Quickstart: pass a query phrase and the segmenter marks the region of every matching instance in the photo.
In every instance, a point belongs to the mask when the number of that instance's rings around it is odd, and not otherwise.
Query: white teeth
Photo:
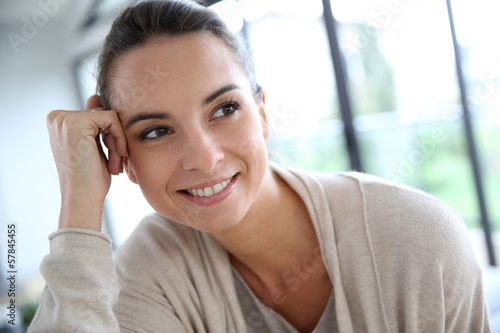
[[[215,186],[208,187],[201,189],[193,189],[187,190],[188,193],[193,196],[202,197],[207,197],[220,192],[224,189],[225,189],[232,179],[233,178],[226,180],[214,185]]]
[[[217,193],[218,193],[223,190],[222,183],[221,184],[217,184],[213,186],[213,190],[214,194]]]
[[[213,187],[207,187],[202,191],[204,191],[204,195],[206,196],[210,196],[214,194],[214,192],[212,188]]]

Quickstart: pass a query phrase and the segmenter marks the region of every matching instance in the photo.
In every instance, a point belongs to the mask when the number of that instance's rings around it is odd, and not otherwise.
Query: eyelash
[[[228,118],[234,116],[237,111],[241,109],[242,105],[242,104],[239,100],[235,100],[231,99],[232,100],[223,103],[218,106],[217,106],[212,114],[211,119],[226,118]],[[233,107],[234,110],[230,113],[214,118],[212,117],[221,109],[225,108],[227,107]]]
[[[140,133],[139,138],[142,141],[154,141],[160,139],[165,135],[169,134],[174,131],[169,128],[165,126],[161,125],[156,125],[151,127],[150,127]],[[164,130],[168,132],[168,133],[158,136],[154,138],[148,138],[147,136],[155,130]]]
[[[210,119],[229,118],[234,116],[238,110],[240,110],[243,104],[238,100],[231,100],[223,103],[216,107],[211,116]],[[139,138],[142,141],[155,141],[160,139],[164,136],[173,132],[171,128],[161,125],[156,125],[146,129],[140,133]],[[233,111],[224,115],[213,118],[214,114],[218,111],[227,107],[232,107]],[[164,130],[168,132],[160,136],[153,138],[146,137],[155,130]]]

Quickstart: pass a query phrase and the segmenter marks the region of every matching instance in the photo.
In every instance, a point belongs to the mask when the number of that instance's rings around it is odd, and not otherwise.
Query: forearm
[[[81,229],[66,228],[51,234],[51,253],[44,258],[40,270],[46,282],[46,286],[40,300],[40,305],[36,315],[30,327],[28,332],[59,332],[63,331],[80,332],[120,332],[112,307],[118,296],[118,283],[112,256],[112,251],[110,239],[102,233]]]

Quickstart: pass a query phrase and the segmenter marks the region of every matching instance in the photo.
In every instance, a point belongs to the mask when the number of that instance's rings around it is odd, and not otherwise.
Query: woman
[[[268,165],[266,143],[269,136],[264,94],[256,82],[241,46],[216,15],[208,9],[192,3],[171,1],[142,1],[124,10],[108,34],[99,62],[98,95],[90,97],[85,111],[52,111],[47,118],[53,152],[59,172],[62,196],[59,230],[51,235],[51,251],[40,267],[47,284],[30,332],[82,331],[87,332],[418,332],[488,332],[488,321],[482,293],[481,274],[468,244],[465,225],[449,207],[425,194],[361,174],[311,174]],[[100,232],[102,209],[112,176],[124,169],[157,213],[144,219],[113,259],[110,239]],[[100,145],[99,135],[109,150],[106,158]],[[85,158],[70,159],[77,153]]]

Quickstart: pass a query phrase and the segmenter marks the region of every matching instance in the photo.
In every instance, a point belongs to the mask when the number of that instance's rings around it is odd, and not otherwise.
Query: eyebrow
[[[218,97],[227,92],[234,90],[239,90],[243,89],[239,86],[235,84],[230,84],[220,88],[213,93],[211,94],[203,100],[202,105],[202,106],[206,106],[212,102]]]
[[[125,126],[125,130],[129,128],[136,123],[144,120],[153,119],[160,119],[162,120],[170,118],[170,115],[166,114],[167,113],[155,112],[142,112],[138,114],[129,119]]]
[[[141,121],[152,119],[158,119],[162,120],[167,119],[172,117],[169,114],[161,112],[142,112],[129,119],[125,126],[125,130],[129,128],[135,124]],[[207,97],[203,99],[202,106],[206,106],[225,93],[234,90],[241,90],[242,88],[235,84],[229,84],[218,89]]]

